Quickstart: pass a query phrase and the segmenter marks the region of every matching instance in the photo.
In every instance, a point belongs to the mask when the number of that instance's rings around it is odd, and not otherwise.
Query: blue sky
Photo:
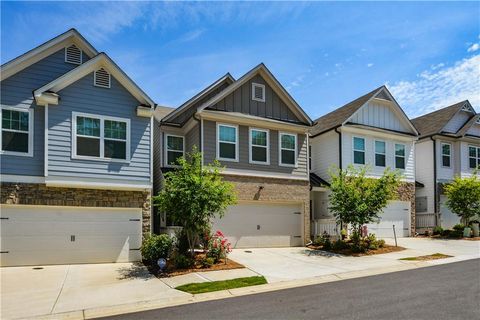
[[[201,2],[109,2],[1,2],[1,63],[8,61],[72,27],[76,28],[99,50],[107,53],[159,104],[176,107],[228,71],[237,78],[259,63],[263,61],[312,118],[316,118],[383,84],[388,86],[408,115],[413,117],[468,98],[476,109],[480,111],[480,2],[474,2],[392,2],[335,2],[295,2]]]

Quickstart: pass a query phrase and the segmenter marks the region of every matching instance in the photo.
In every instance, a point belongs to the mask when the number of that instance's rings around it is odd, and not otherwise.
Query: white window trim
[[[0,122],[0,154],[5,155],[19,156],[28,157],[33,157],[34,131],[34,111],[32,108],[26,109],[19,108],[6,106],[2,106],[0,109],[0,121],[2,121],[2,110],[9,110],[23,112],[28,112],[29,116],[28,140],[28,151],[27,153],[11,151],[6,151],[2,150],[2,137],[3,135],[1,131],[4,131],[3,126]],[[25,131],[18,130],[4,129],[7,131],[16,132],[20,132],[25,133]]]
[[[374,159],[373,159],[375,167],[380,168],[386,168],[387,166],[387,144],[385,140],[383,140],[375,139],[373,144],[374,154]],[[376,162],[376,156],[377,154],[385,156],[385,166],[378,166]],[[377,153],[376,150],[376,144],[377,142],[381,142],[384,143],[385,147],[385,152],[383,153]]]
[[[94,80],[93,84],[95,87],[106,88],[111,88],[111,73],[109,71],[102,67],[94,71]],[[100,85],[96,83],[96,77],[97,71],[101,70],[102,68],[108,75],[108,86]]]
[[[164,157],[165,161],[164,166],[167,167],[173,168],[180,167],[177,165],[172,165],[168,163],[168,151],[176,152],[180,152],[177,150],[168,150],[168,146],[167,141],[168,141],[168,137],[177,137],[182,138],[182,153],[184,157],[185,155],[185,137],[180,135],[169,134],[165,134],[164,139],[164,147],[165,145],[164,152]]]
[[[288,167],[298,167],[298,138],[296,133],[280,132],[279,133],[278,137],[279,149],[279,166]],[[294,157],[295,163],[293,164],[286,164],[282,162],[282,152],[280,151],[284,150],[282,149],[292,151],[292,149],[290,149],[282,148],[281,141],[282,143],[282,139],[281,139],[283,135],[287,135],[294,136],[295,142],[295,148],[294,153],[295,151]]]
[[[227,124],[223,123],[217,123],[216,128],[216,159],[221,161],[238,162],[239,162],[239,129],[238,125]],[[220,157],[220,142],[222,143],[235,144],[235,159],[228,158],[224,158]],[[227,141],[220,141],[220,127],[223,126],[228,127],[236,129],[235,130],[235,138],[236,136],[235,143],[234,143]]]
[[[77,65],[81,65],[83,62],[83,50],[80,48],[75,44],[73,44],[66,46],[64,49],[64,62],[67,63]],[[71,46],[73,45],[79,49],[80,51],[80,63],[78,63],[72,62],[67,60],[67,48]]]
[[[366,165],[367,161],[366,156],[366,143],[367,139],[365,137],[357,136],[353,136],[352,139],[352,164],[361,166],[362,165]],[[355,159],[354,154],[355,156],[355,151],[364,153],[364,162],[363,164],[359,163],[355,163]],[[355,144],[354,142],[355,138],[359,139],[363,139],[364,143],[364,150],[355,149]]]
[[[261,84],[255,83],[252,82],[252,100],[260,102],[265,102],[266,94],[265,85]],[[256,98],[255,95],[255,88],[258,87],[262,88],[263,95],[263,99]]]
[[[394,145],[394,151],[393,149],[394,157],[394,165],[395,169],[404,170],[406,170],[407,164],[406,159],[407,161],[407,151],[406,144],[402,143],[395,142]],[[404,156],[397,156],[396,153],[396,145],[402,145],[404,148]],[[399,157],[403,157],[404,159],[404,168],[398,168],[396,164],[396,158]]]
[[[130,130],[130,119],[95,114],[72,112],[72,146],[71,157],[72,159],[85,160],[102,161],[111,162],[130,163],[130,145],[131,141]],[[77,133],[76,132],[77,117],[87,117],[91,118],[100,119],[100,137],[97,138],[100,139],[100,157],[87,156],[77,155],[76,142]],[[104,121],[106,120],[117,121],[126,123],[126,159],[122,159],[108,158],[104,157]],[[123,141],[125,140],[119,139],[107,138],[107,140],[112,140]],[[93,139],[98,137],[84,136]]]
[[[452,166],[452,144],[450,143],[442,142],[441,145],[440,149],[441,151],[441,166],[444,168],[451,168]],[[450,165],[448,166],[444,166],[443,162],[443,158],[444,156],[448,156],[450,161],[449,160]],[[448,145],[449,146],[450,154],[447,155],[443,153],[443,147],[444,145]]]
[[[267,129],[262,129],[253,127],[249,127],[249,163],[252,164],[270,165],[270,141],[269,137],[271,132]],[[252,142],[252,131],[266,132],[266,146],[256,145],[255,146]],[[265,148],[266,150],[266,162],[259,161],[255,161],[252,159],[253,153],[253,146],[258,147]]]
[[[478,160],[480,157],[480,146],[472,145],[468,145],[467,152],[467,157],[468,161],[467,164],[469,171],[473,171],[477,168],[471,168],[470,165],[470,158],[472,158],[474,157],[471,157],[469,151],[470,153],[470,148],[475,148],[477,154],[475,158],[478,166]]]

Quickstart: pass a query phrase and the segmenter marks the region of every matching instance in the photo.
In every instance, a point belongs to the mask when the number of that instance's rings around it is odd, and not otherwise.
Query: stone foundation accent
[[[411,205],[411,224],[410,228],[412,237],[415,236],[416,229],[416,224],[415,219],[416,215],[415,202],[415,183],[402,183],[397,190],[398,200],[405,201],[409,201]]]
[[[150,233],[151,223],[151,192],[114,190],[67,188],[48,187],[44,184],[18,183],[11,183],[1,182],[1,204],[38,205],[61,206],[96,207],[138,208],[142,208],[142,229],[143,233]]]
[[[238,201],[251,201],[274,202],[291,202],[302,203],[304,220],[304,240],[306,244],[310,239],[310,192],[309,181],[305,180],[296,180],[269,178],[245,176],[224,175],[224,181],[234,183]]]

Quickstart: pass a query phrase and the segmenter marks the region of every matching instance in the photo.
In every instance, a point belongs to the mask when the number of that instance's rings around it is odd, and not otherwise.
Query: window
[[[385,141],[377,141],[379,140],[375,141],[375,166],[381,167],[385,167],[386,165],[386,145]]]
[[[73,64],[80,65],[82,62],[82,54],[83,56],[82,50],[77,47],[77,46],[73,44],[68,47],[65,48],[65,62]]]
[[[95,71],[94,74],[94,86],[106,88],[110,88],[111,86],[111,77],[109,73],[103,68],[99,68],[101,69]]]
[[[269,155],[269,131],[267,130],[250,128],[250,163],[267,164],[270,162]]]
[[[265,85],[262,84],[252,83],[252,100],[261,102],[265,102]]]
[[[445,167],[450,167],[451,165],[451,145],[447,143],[443,143],[441,144],[442,156],[442,166]]]
[[[171,135],[167,135],[165,136],[166,154],[166,166],[170,166],[175,165],[177,164],[177,160],[181,157],[184,156],[184,137],[180,136]]]
[[[282,166],[296,166],[296,153],[297,139],[297,135],[295,134],[284,133],[280,133],[279,146],[280,144],[280,154],[279,152],[280,159],[279,164]]]
[[[238,128],[237,126],[221,124],[217,124],[217,159],[221,160],[230,161],[238,161]]]
[[[354,137],[353,140],[353,158],[354,164],[365,164],[365,140],[364,138]]]
[[[129,148],[130,134],[129,127],[130,123],[129,119],[125,119],[86,114],[73,113],[73,122],[75,130],[73,130],[73,144],[72,153],[74,158],[88,158],[122,161],[129,160],[130,152]]]
[[[405,169],[405,145],[401,144],[395,144],[395,168],[400,169]]]
[[[1,134],[0,138],[1,150],[3,154],[8,154],[22,156],[33,156],[33,109],[26,110],[10,108],[1,108]]]
[[[480,167],[480,147],[473,146],[469,146],[469,168],[471,169],[475,169]]]

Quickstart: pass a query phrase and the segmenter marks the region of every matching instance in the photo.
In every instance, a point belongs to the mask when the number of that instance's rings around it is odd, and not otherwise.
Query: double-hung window
[[[225,161],[238,161],[238,127],[233,125],[217,124],[217,159]]]
[[[126,119],[88,114],[73,113],[73,121],[74,125],[73,136],[73,148],[72,153],[74,158],[101,159],[119,161],[128,161],[130,156],[130,120]]]
[[[1,134],[0,141],[2,153],[21,156],[33,156],[33,110],[25,110],[10,108],[1,108]]]
[[[405,145],[403,144],[395,144],[395,168],[400,169],[405,169],[405,160],[406,156]]]
[[[282,166],[296,166],[297,162],[296,161],[297,139],[297,135],[288,133],[279,133],[279,150],[280,148],[279,157],[279,164]]]
[[[355,137],[353,139],[353,160],[354,164],[360,164],[364,165],[365,163],[365,138]]]
[[[442,158],[442,166],[445,167],[449,168],[451,165],[451,144],[447,143],[443,143],[441,144]]]
[[[178,163],[178,159],[184,156],[184,137],[182,136],[171,135],[167,134],[165,137],[165,141],[166,149],[165,147],[166,157],[165,155],[166,161],[166,165],[168,166],[177,165]]]
[[[480,168],[480,147],[473,146],[469,146],[469,168],[472,169]]]
[[[385,167],[386,165],[386,145],[385,141],[381,141],[377,140],[375,142],[375,166],[380,167]]]
[[[269,164],[270,161],[269,156],[269,131],[267,130],[250,128],[250,159],[250,163],[263,164]]]

